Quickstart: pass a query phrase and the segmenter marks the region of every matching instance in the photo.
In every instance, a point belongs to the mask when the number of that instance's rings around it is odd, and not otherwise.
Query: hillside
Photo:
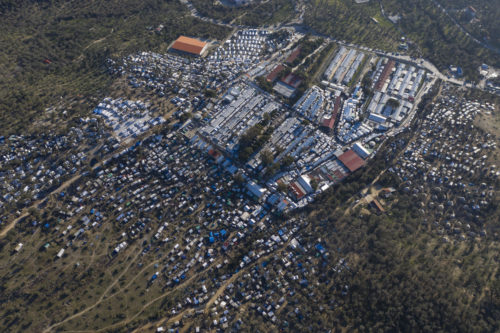
[[[107,57],[124,55],[141,50],[165,50],[170,42],[181,34],[217,39],[226,36],[228,29],[201,21],[190,16],[185,6],[176,0],[148,0],[139,2],[131,0],[119,1],[24,1],[2,2],[0,9],[2,12],[0,44],[2,51],[0,55],[0,131],[4,134],[14,133],[27,128],[41,116],[46,108],[63,99],[69,101],[85,99],[72,113],[86,114],[91,107],[86,98],[103,96],[111,83],[110,77],[106,72],[105,62]],[[167,28],[157,32],[153,31],[161,24]]]
[[[479,76],[477,69],[483,62],[498,67],[500,63],[498,54],[481,46],[463,32],[436,4],[431,1],[418,0],[404,1],[385,0],[359,4],[345,0],[315,0],[310,2],[310,9],[306,14],[305,23],[318,32],[330,34],[344,40],[357,43],[362,43],[372,47],[387,50],[396,50],[401,37],[405,37],[410,45],[409,53],[416,56],[421,56],[431,61],[442,70],[446,70],[450,65],[457,65],[462,67],[466,76],[470,79],[477,80]],[[488,29],[493,35],[497,26],[492,20],[488,20],[491,24]],[[390,22],[389,17],[393,17],[396,23]]]
[[[465,2],[446,0],[260,0],[231,7],[226,0],[3,0],[0,7],[0,187],[0,332],[376,332],[500,332],[500,96],[466,81],[477,79],[477,65],[500,66],[500,57],[473,38],[489,35],[488,43],[495,44],[496,12],[481,0],[473,0],[479,22],[462,16]],[[462,66],[465,78],[450,77],[449,65]],[[441,2],[461,24],[457,24],[435,2]]]
[[[464,1],[466,0],[440,0],[439,3],[448,10],[449,14],[455,18],[459,24],[461,24],[477,38],[483,40],[497,48],[500,48],[500,23],[498,19],[500,16],[500,7],[498,1],[478,0]],[[467,6],[471,6],[475,12],[475,13],[467,11]]]

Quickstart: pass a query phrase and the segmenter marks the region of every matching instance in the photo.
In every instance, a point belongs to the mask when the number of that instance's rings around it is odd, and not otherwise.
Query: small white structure
[[[352,148],[358,155],[364,159],[366,159],[370,154],[370,152],[363,146],[359,143],[355,143]]]
[[[252,181],[249,181],[246,186],[249,191],[250,192],[259,199],[265,194],[266,190],[267,189],[263,188]]]
[[[23,243],[19,243],[15,248],[15,252],[19,252],[22,248],[23,247]]]
[[[372,113],[369,116],[369,120],[379,123],[383,123],[386,122],[387,118],[381,115]]]

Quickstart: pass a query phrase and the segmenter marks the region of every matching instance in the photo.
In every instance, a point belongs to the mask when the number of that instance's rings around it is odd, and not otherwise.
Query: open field
[[[475,119],[475,125],[479,127],[485,131],[492,134],[496,136],[497,140],[497,148],[492,155],[487,158],[492,164],[496,165],[500,165],[500,111],[498,108],[494,111],[488,112],[483,113]]]

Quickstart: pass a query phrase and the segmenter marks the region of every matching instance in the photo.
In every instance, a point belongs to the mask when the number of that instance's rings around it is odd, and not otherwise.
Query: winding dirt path
[[[118,283],[121,278],[129,269],[135,262],[142,252],[143,251],[138,251],[134,258],[130,262],[127,266],[117,277],[106,289],[97,301],[83,310],[75,314],[68,317],[67,318],[48,327],[42,332],[45,333],[52,331],[55,328],[86,313],[94,308],[104,300],[107,299],[106,296],[111,289]],[[113,296],[117,293],[110,295]]]

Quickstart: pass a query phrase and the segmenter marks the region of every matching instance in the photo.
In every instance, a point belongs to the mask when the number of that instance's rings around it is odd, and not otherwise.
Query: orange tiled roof
[[[207,43],[191,38],[183,36],[180,36],[174,43],[172,46],[173,49],[189,53],[200,55],[203,49],[206,45]]]

